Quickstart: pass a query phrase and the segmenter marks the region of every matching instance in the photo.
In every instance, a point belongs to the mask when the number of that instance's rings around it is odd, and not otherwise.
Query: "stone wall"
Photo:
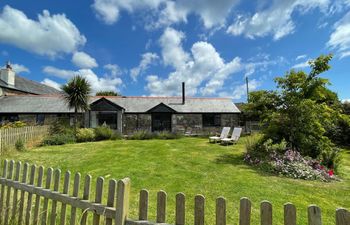
[[[201,132],[202,128],[202,115],[200,114],[173,114],[172,117],[172,130],[173,132],[184,133],[194,133],[196,134]]]
[[[212,134],[216,134],[221,132],[222,127],[226,126],[233,127],[239,126],[239,114],[221,114],[221,127],[203,127],[202,118],[202,114],[172,114],[172,132],[184,133],[197,134],[205,134],[203,135]],[[123,134],[131,134],[138,130],[143,130],[152,131],[152,118],[151,114],[123,114]]]
[[[202,114],[173,114],[172,117],[172,131],[174,132],[185,133],[196,134],[207,135],[220,133],[222,129],[223,126],[234,127],[239,126],[239,122],[240,118],[239,114],[221,114],[221,126],[219,127],[203,127],[202,118]]]
[[[123,117],[123,133],[126,134],[131,134],[138,130],[142,130],[151,131],[152,127],[152,123],[151,114],[124,114]]]

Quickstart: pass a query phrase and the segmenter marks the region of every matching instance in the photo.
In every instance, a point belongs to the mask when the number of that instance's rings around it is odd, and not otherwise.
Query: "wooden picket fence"
[[[125,178],[118,181],[113,179],[109,180],[107,196],[103,196],[104,177],[97,177],[94,199],[90,199],[92,178],[89,174],[85,178],[82,196],[79,192],[81,180],[81,173],[76,173],[74,177],[72,194],[69,193],[71,174],[68,170],[64,175],[63,188],[60,188],[61,170],[48,168],[44,177],[44,167],[31,166],[27,163],[22,166],[21,162],[10,161],[4,160],[3,171],[0,180],[0,224],[9,225],[14,224],[23,225],[38,224],[42,225],[89,224],[97,225],[101,224],[112,225],[148,225],[161,224],[166,225],[167,195],[164,191],[157,192],[157,213],[155,222],[148,222],[148,214],[149,194],[147,190],[141,190],[139,198],[139,216],[135,220],[128,218],[129,206],[130,178]],[[206,225],[205,219],[205,196],[196,194],[194,201],[194,225]],[[175,219],[175,225],[187,225],[186,218],[185,195],[179,192],[176,196]],[[239,212],[239,225],[250,225],[252,208],[250,200],[246,198],[241,198]],[[216,199],[216,225],[226,225],[226,201],[222,196]],[[261,225],[272,225],[272,206],[270,202],[264,200],[260,205],[260,211]],[[296,225],[296,207],[288,202],[284,207],[284,225]],[[321,225],[321,211],[318,206],[312,205],[308,207],[308,225]],[[344,209],[337,209],[335,216],[335,225],[350,225],[350,213]],[[107,198],[106,204],[101,203]],[[44,180],[46,185],[43,187]]]
[[[27,142],[47,134],[49,129],[49,126],[45,125],[46,126],[28,126],[17,128],[12,128],[0,129],[0,155],[6,148],[14,146],[17,140],[21,139],[25,142]]]

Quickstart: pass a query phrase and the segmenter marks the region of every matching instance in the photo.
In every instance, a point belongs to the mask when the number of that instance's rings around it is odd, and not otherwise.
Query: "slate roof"
[[[109,96],[105,98],[124,109],[126,113],[144,113],[162,103],[176,111],[178,113],[241,113],[235,105],[230,98],[200,98],[186,97],[185,104],[182,104],[182,97],[131,97]],[[73,111],[68,108],[62,96],[60,95],[19,95],[17,96],[6,96],[0,97],[0,113],[72,113]],[[90,104],[102,98],[101,96],[90,97]]]
[[[16,74],[15,79],[15,86],[9,85],[5,82],[0,79],[0,87],[8,88],[11,89],[27,93],[34,94],[58,94],[61,92],[60,91],[56,89],[40,83],[27,79]]]

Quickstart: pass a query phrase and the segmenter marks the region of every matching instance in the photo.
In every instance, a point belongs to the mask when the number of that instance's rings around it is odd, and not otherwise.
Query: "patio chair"
[[[243,128],[235,127],[233,130],[231,137],[229,138],[226,137],[226,138],[221,139],[221,144],[227,145],[230,144],[235,144],[239,139],[241,135],[242,129]]]
[[[210,143],[212,142],[217,143],[215,142],[220,142],[221,139],[227,138],[230,130],[230,127],[223,127],[222,131],[219,137],[217,136],[215,136],[209,137],[209,141]]]

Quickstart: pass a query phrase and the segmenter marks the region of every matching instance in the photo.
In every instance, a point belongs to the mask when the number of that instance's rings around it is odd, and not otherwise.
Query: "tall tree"
[[[76,129],[77,125],[78,115],[78,111],[85,111],[89,109],[88,99],[91,91],[91,86],[87,80],[83,77],[78,75],[74,77],[70,80],[66,84],[62,86],[62,89],[65,93],[64,97],[69,107],[69,108],[74,109],[74,129]]]
[[[322,55],[316,59],[309,62],[311,69],[310,73],[292,70],[286,73],[286,75],[275,79],[278,90],[273,92],[263,91],[250,93],[252,98],[248,106],[249,111],[253,112],[259,116],[266,126],[264,130],[265,138],[270,139],[277,143],[285,140],[292,149],[299,151],[304,155],[310,156],[314,158],[318,157],[323,153],[331,150],[336,138],[332,134],[334,130],[338,130],[340,121],[343,127],[346,127],[348,123],[347,116],[343,114],[343,109],[336,93],[332,92],[327,86],[330,84],[327,79],[320,77],[320,74],[330,69],[329,62],[333,55]]]
[[[96,96],[120,96],[120,94],[116,92],[112,91],[98,91],[97,93],[96,91]]]

